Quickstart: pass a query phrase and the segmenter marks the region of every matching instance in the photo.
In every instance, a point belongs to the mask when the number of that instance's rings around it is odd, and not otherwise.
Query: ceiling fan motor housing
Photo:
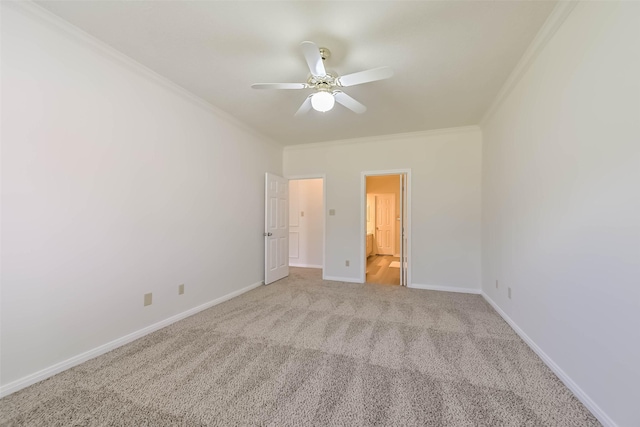
[[[318,90],[325,90],[329,91],[330,90],[337,85],[337,78],[331,73],[327,72],[326,76],[316,76],[310,75],[307,81],[308,85]]]

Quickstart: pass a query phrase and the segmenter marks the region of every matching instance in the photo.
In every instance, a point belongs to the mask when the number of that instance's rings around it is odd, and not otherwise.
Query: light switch
[[[330,209],[329,211],[329,215],[332,216],[336,215],[335,214],[335,209]]]
[[[304,217],[304,211],[301,211],[300,216],[303,217]]]

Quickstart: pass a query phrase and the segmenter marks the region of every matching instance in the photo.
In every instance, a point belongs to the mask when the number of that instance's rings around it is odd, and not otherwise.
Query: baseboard
[[[306,264],[299,264],[295,263],[295,264],[290,262],[289,265],[290,267],[307,268],[311,268],[322,269],[323,267],[322,265]]]
[[[618,427],[618,425],[570,378],[529,336],[485,293],[481,292],[482,296],[509,325],[558,377],[565,385],[605,427]]]
[[[353,283],[362,283],[360,279],[358,278],[337,277],[335,276],[325,276],[324,275],[323,280],[332,281],[346,282]]]
[[[264,283],[261,281],[208,302],[173,316],[134,332],[68,359],[2,386],[0,386],[0,398],[8,395],[80,364],[108,352],[167,326],[178,321],[191,316],[199,312],[219,304],[256,288]]]
[[[410,288],[439,291],[460,293],[477,294],[482,294],[480,289],[467,288],[459,287],[452,287],[446,286],[434,285],[416,284],[414,283],[407,286]]]

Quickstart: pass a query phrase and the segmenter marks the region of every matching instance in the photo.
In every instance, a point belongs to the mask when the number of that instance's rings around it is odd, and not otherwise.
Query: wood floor
[[[400,268],[393,267],[389,267],[389,264],[394,261],[400,261],[399,257],[383,255],[373,255],[367,258],[367,267],[366,282],[369,283],[389,285],[400,285]]]

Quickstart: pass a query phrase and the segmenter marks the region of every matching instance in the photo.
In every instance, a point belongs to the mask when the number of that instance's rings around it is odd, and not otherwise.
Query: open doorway
[[[297,267],[319,269],[324,270],[324,177],[318,177],[300,178],[294,177],[289,179],[289,267]]]
[[[379,171],[363,173],[364,213],[364,228],[362,237],[364,242],[364,263],[363,281],[369,283],[406,286],[408,282],[408,212],[408,177],[409,171]]]

